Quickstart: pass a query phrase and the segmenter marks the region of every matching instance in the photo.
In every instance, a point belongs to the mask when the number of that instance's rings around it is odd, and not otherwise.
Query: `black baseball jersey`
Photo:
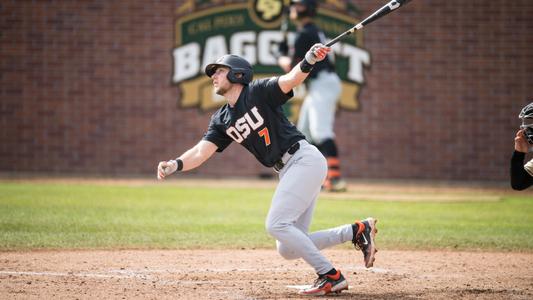
[[[293,92],[283,93],[278,84],[278,77],[253,80],[249,85],[244,87],[234,107],[226,103],[212,115],[208,130],[204,135],[203,139],[212,142],[218,146],[217,152],[222,152],[233,140],[243,146],[256,157],[259,162],[268,167],[272,167],[293,144],[300,140],[305,139],[304,135],[288,120],[282,110],[282,105],[293,96]]]
[[[308,23],[303,26],[303,28],[297,32],[294,45],[294,53],[292,57],[292,67],[293,67],[302,60],[304,59],[306,53],[314,44],[319,43],[325,43],[325,37],[315,24],[311,23]],[[323,60],[316,63],[313,69],[309,75],[309,78],[315,78],[319,72],[323,70],[334,71],[334,67],[330,60],[328,56]]]

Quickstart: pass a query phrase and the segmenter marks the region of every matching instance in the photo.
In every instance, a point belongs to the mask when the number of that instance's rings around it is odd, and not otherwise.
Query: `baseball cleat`
[[[330,179],[327,179],[323,186],[324,191],[335,192],[346,192],[347,190],[347,185],[345,181],[343,179],[339,178],[334,178]]]
[[[348,283],[338,269],[336,275],[321,275],[317,278],[312,286],[308,288],[300,290],[299,294],[303,295],[316,296],[320,296],[332,293],[336,293],[338,294],[342,292],[342,290],[348,290]]]
[[[370,217],[362,221],[356,221],[352,226],[353,231],[354,235],[352,242],[357,250],[361,250],[364,256],[365,267],[368,268],[372,267],[375,260],[375,254],[377,251],[375,243],[375,236],[378,231],[376,227],[377,220]]]

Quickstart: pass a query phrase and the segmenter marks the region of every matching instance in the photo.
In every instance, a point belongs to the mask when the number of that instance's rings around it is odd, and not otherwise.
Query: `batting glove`
[[[163,161],[159,163],[158,167],[157,176],[158,180],[163,180],[166,176],[170,175],[176,171],[178,167],[178,164],[176,160],[171,160],[167,161]]]
[[[331,48],[319,43],[317,43],[311,47],[305,55],[305,59],[310,65],[314,65],[315,63],[324,60]]]

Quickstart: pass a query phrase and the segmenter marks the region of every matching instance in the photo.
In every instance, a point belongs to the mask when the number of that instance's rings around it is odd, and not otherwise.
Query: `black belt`
[[[289,158],[300,149],[300,142],[299,141],[295,143],[285,152],[290,155]],[[273,167],[275,171],[280,172],[283,167],[284,167],[286,162],[284,163],[282,159],[285,154],[283,154],[281,158],[277,161],[275,163]]]

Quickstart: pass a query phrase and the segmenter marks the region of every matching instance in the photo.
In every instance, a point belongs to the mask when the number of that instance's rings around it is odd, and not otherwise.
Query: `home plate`
[[[373,268],[360,268],[366,270],[367,270],[371,272],[378,273],[389,273],[392,271],[387,269],[381,268],[371,267]]]
[[[301,290],[310,288],[313,285],[289,285],[285,287],[292,289],[296,289]],[[349,286],[349,289],[352,289],[352,286]]]

